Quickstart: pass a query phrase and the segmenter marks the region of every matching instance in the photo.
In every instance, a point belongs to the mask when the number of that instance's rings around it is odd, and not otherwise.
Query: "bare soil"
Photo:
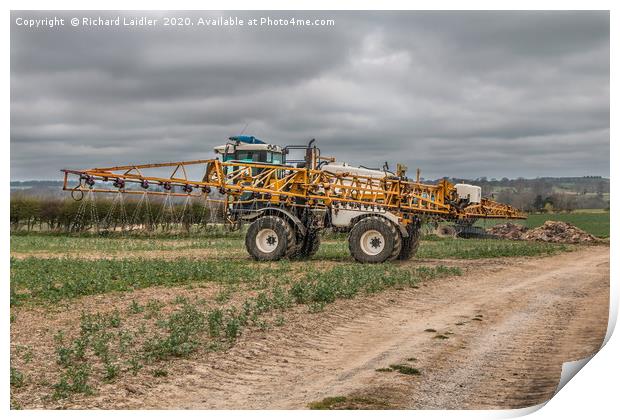
[[[525,407],[541,403],[552,396],[558,384],[562,363],[591,355],[599,349],[606,332],[609,302],[609,247],[594,246],[550,257],[485,260],[464,264],[464,275],[425,282],[416,289],[392,290],[375,295],[340,301],[327,306],[324,312],[312,314],[303,306],[287,312],[285,324],[266,331],[248,331],[228,351],[199,354],[192,358],[175,360],[167,365],[168,375],[160,379],[141,375],[103,386],[95,396],[78,397],[60,404],[63,408],[108,408],[302,409],[327,397],[344,396],[355,408],[445,409],[456,408],[480,409]],[[23,327],[12,326],[12,345],[27,345],[34,348],[44,344],[41,340],[79,314],[79,307],[86,306],[94,310],[100,305],[114,306],[109,297],[88,297],[70,314],[51,316],[43,309],[32,309],[19,314],[17,320]],[[122,295],[123,304],[134,298],[144,302],[152,292],[159,297],[172,298],[174,292],[153,288]],[[30,394],[30,400],[19,398],[24,408],[60,406]],[[419,368],[420,375],[378,370],[396,364]],[[200,293],[212,295],[216,290],[201,289]]]

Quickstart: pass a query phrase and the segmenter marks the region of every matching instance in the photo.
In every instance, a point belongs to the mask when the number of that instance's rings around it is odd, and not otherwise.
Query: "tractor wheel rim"
[[[382,252],[385,246],[385,238],[379,231],[375,230],[368,230],[361,235],[360,242],[360,246],[364,253],[368,255],[376,255]]]
[[[277,233],[273,229],[265,228],[260,230],[256,236],[256,240],[255,240],[257,248],[262,252],[268,254],[274,252],[278,245],[279,239]]]

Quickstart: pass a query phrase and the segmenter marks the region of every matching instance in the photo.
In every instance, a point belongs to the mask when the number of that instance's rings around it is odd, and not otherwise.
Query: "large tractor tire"
[[[295,253],[297,245],[294,230],[286,220],[280,217],[271,215],[261,217],[252,223],[248,229],[245,239],[245,245],[248,252],[255,260],[262,261],[270,261],[279,260],[286,257],[289,257]]]
[[[292,258],[299,259],[306,259],[311,257],[316,254],[320,246],[321,241],[320,238],[320,232],[316,231],[309,231],[301,240],[296,251],[293,254]]]
[[[354,225],[350,232],[348,240],[350,252],[354,259],[362,263],[381,263],[388,260],[397,258],[400,253],[402,245],[402,239],[400,233],[395,225],[385,218],[376,216],[371,216],[362,219]]]
[[[407,229],[409,236],[403,239],[401,250],[397,258],[399,260],[408,260],[412,258],[416,253],[419,247],[420,243],[421,235],[419,225],[412,223]]]

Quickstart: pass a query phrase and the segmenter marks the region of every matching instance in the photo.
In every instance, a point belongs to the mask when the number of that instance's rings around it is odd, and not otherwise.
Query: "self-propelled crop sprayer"
[[[64,188],[80,199],[85,193],[115,193],[193,197],[199,197],[224,203],[228,222],[237,224],[243,222],[250,223],[244,243],[250,255],[257,260],[278,260],[282,258],[305,258],[316,253],[320,245],[320,231],[326,228],[349,232],[348,241],[351,254],[358,262],[377,263],[397,259],[405,260],[415,255],[420,239],[420,226],[425,221],[451,221],[470,226],[478,219],[523,219],[527,216],[516,208],[481,197],[481,187],[467,184],[452,184],[445,179],[432,186],[406,177],[406,167],[399,165],[395,172],[352,166],[321,155],[313,140],[308,145],[282,147],[266,143],[252,136],[234,136],[224,145],[214,148],[219,157],[212,159],[110,167],[81,170],[64,170]],[[289,157],[290,151],[303,152],[303,159],[294,160]],[[197,167],[201,176],[189,176]],[[76,178],[78,186],[69,185]]]

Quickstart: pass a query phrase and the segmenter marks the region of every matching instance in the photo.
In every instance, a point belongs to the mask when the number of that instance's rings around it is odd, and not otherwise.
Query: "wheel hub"
[[[369,230],[362,235],[360,239],[360,246],[364,253],[371,255],[376,255],[382,252],[385,246],[385,239],[379,231],[375,230]]]
[[[277,233],[273,229],[265,228],[260,230],[256,236],[256,245],[259,250],[264,253],[268,254],[274,251],[277,247],[279,242]]]

